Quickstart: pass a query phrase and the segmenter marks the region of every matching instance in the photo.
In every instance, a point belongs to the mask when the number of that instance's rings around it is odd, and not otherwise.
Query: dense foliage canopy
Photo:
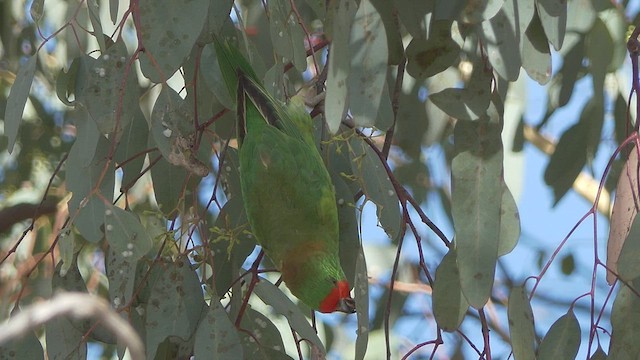
[[[102,0],[0,1],[0,114],[4,114],[0,150],[0,313],[0,359],[23,358],[80,359],[94,356],[160,359],[189,358],[267,359],[312,358],[481,358],[552,359],[581,357],[627,359],[640,354],[640,265],[640,225],[634,220],[639,206],[637,103],[639,42],[634,20],[637,2],[597,0],[425,0],[263,0]],[[339,214],[341,263],[353,288],[357,314],[318,315],[289,294],[273,267],[256,246],[241,201],[234,101],[224,83],[213,44],[215,38],[239,47],[273,98],[305,104],[314,121],[314,137],[334,184]],[[557,203],[574,190],[593,204],[576,225],[594,226],[586,268],[576,270],[576,260],[563,249],[573,234],[558,234],[554,247],[516,261],[538,264],[538,272],[525,275],[508,272],[502,263],[522,239],[517,202],[524,188],[525,149],[534,147],[549,157],[543,177]],[[589,284],[569,300],[539,287],[552,267]],[[547,97],[539,119],[526,118],[528,93],[534,91]],[[581,114],[559,134],[549,127],[567,107]],[[597,234],[599,213],[612,218],[606,256]],[[596,159],[608,143],[607,164]],[[618,189],[611,216],[609,193]],[[571,103],[576,97],[584,100],[579,108]],[[534,321],[544,312],[544,324]]]

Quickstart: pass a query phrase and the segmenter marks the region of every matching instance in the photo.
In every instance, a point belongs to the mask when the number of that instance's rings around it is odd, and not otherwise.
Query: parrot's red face
[[[337,311],[348,313],[355,313],[355,301],[350,295],[350,288],[349,284],[345,279],[340,281],[336,281],[334,286],[331,291],[322,301],[319,307],[319,311],[323,313],[329,313]]]

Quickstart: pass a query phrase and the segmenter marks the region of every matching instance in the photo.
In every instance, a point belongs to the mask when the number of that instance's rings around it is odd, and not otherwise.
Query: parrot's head
[[[355,302],[350,293],[350,286],[338,261],[336,255],[325,254],[317,252],[305,252],[288,258],[282,265],[281,270],[284,282],[294,295],[310,307],[324,313],[329,313],[338,311],[348,313],[355,313]]]

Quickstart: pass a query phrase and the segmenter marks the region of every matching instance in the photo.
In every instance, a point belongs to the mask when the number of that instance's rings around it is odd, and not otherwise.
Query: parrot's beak
[[[353,298],[349,297],[345,298],[340,299],[337,305],[336,311],[338,311],[350,314],[356,312],[355,302]]]

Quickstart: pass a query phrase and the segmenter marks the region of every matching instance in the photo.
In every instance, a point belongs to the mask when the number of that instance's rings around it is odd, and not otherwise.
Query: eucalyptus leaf
[[[534,349],[535,338],[534,323],[534,318],[530,303],[525,290],[522,286],[517,286],[511,289],[508,302],[508,315],[510,335],[514,358],[518,360],[532,360],[536,359]]]
[[[176,72],[188,55],[196,41],[206,22],[210,3],[208,0],[158,0],[154,1],[141,1],[138,9],[140,16],[136,18],[136,25],[145,50],[140,57],[140,66],[143,74],[154,82],[159,83],[165,82]]]
[[[23,113],[33,80],[35,73],[37,61],[37,54],[31,56],[22,63],[17,74],[8,96],[4,116],[4,134],[8,139],[8,152],[12,153],[15,144],[22,119]]]

